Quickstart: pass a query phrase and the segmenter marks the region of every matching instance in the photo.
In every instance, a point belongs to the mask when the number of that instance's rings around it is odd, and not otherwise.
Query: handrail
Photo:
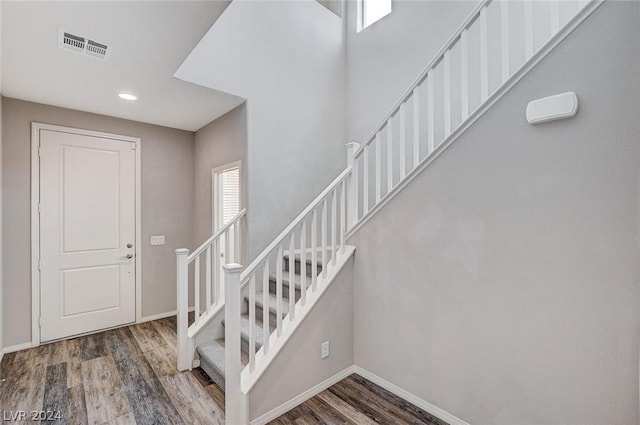
[[[245,215],[247,210],[244,208],[238,213],[227,223],[223,226],[206,241],[199,247],[191,253],[188,257],[188,263],[190,263],[197,257],[203,253],[208,247],[212,245],[215,240],[221,237],[223,233],[233,225],[235,224],[235,222]]]
[[[240,282],[241,280],[243,288],[246,284],[248,279],[253,272],[283,241],[299,224],[306,217],[344,180],[348,177],[352,170],[352,167],[347,167],[335,180],[302,211],[272,242],[267,248],[263,250],[259,256],[242,272]]]
[[[395,104],[388,114],[384,117],[380,124],[376,126],[374,130],[364,141],[354,153],[354,157],[358,157],[362,152],[374,139],[376,135],[386,124],[391,117],[396,113],[403,103],[407,101],[416,87],[425,79],[427,75],[440,61],[448,50],[452,48],[461,35],[463,31],[467,30],[479,15],[483,8],[494,0],[481,0],[470,14],[447,41],[439,51],[435,54],[433,58]]]

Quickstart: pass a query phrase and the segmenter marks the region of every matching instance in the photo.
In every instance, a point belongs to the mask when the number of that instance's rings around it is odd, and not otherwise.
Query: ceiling
[[[241,103],[243,99],[218,91],[191,84],[173,77],[176,71],[194,47],[228,6],[229,1],[211,0],[207,1],[55,1],[36,2],[26,1],[2,1],[1,24],[1,50],[2,58],[1,88],[4,96],[186,130],[195,131]],[[57,47],[59,29],[109,45],[112,49],[106,61]],[[121,100],[117,94],[124,91],[135,94],[139,98],[135,102]]]

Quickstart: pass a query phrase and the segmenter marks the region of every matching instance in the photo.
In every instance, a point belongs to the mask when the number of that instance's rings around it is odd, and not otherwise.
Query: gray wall
[[[358,248],[354,265],[354,362],[471,424],[638,424],[639,278],[640,95],[639,6],[638,2],[607,2],[449,149],[357,233],[351,242]],[[525,124],[524,109],[529,100],[574,89],[581,102],[575,119],[535,126]]]
[[[29,342],[31,338],[30,209],[30,158],[32,121],[138,137],[142,139],[142,281],[142,315],[147,316],[176,309],[175,260],[174,249],[192,246],[193,188],[194,138],[193,133],[12,99],[2,98],[2,140],[3,214],[2,221],[4,246],[12,248],[4,250],[4,294],[7,301],[4,306],[4,336],[5,346]],[[148,238],[154,234],[166,234],[166,245],[150,247]]]
[[[246,205],[246,176],[247,172],[246,161],[246,145],[247,141],[246,118],[246,106],[243,104],[210,123],[195,133],[195,153],[194,160],[195,184],[194,188],[195,194],[194,223],[194,249],[212,235],[212,169],[237,161],[242,161],[242,206]]]
[[[249,394],[249,407],[251,421],[267,413],[348,367],[353,366],[353,285],[352,281],[353,269],[353,260],[349,260],[314,308],[271,364]],[[330,357],[321,360],[321,344],[326,341],[330,341]]]
[[[356,1],[346,1],[347,84],[347,136],[349,140],[361,142],[385,116],[455,30],[472,11],[478,1],[428,1],[394,0],[392,4],[392,13],[360,32],[356,32]]]
[[[248,217],[247,222],[250,257],[256,257],[346,166],[345,142],[344,85],[345,49],[342,20],[314,0],[263,2],[248,1],[232,2],[177,72],[176,77],[246,98],[248,137],[247,151],[248,181]]]

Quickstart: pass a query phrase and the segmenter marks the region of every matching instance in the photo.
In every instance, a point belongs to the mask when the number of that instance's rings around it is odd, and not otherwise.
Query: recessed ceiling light
[[[119,96],[120,98],[125,100],[134,101],[138,99],[137,96],[127,93],[119,93]]]

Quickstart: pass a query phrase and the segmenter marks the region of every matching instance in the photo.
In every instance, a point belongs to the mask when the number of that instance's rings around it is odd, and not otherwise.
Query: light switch
[[[163,235],[158,235],[154,236],[151,236],[150,239],[150,245],[154,246],[155,245],[164,245],[165,243],[165,236]]]

